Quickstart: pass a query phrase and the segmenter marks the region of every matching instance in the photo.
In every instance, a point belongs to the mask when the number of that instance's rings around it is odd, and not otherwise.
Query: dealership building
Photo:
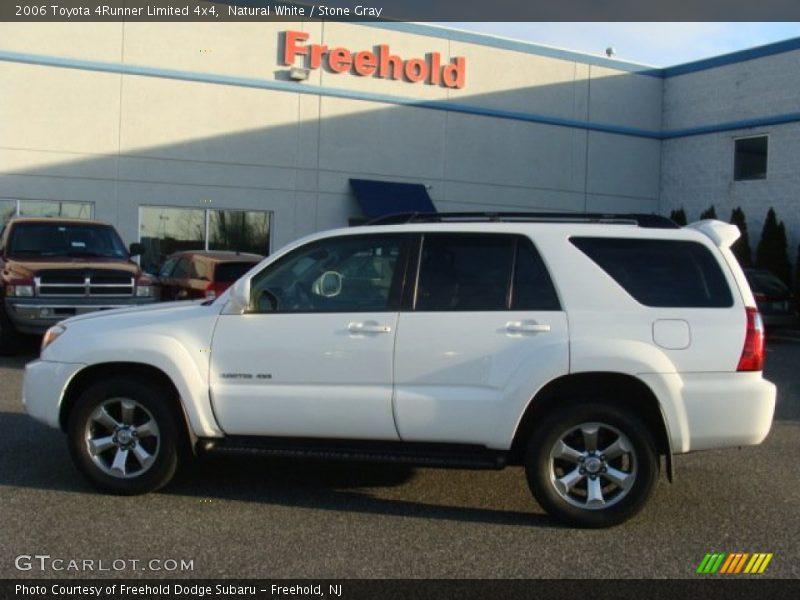
[[[800,243],[800,38],[683,65],[660,69],[608,58],[449,29],[408,23],[299,22],[153,23],[0,23],[0,210],[1,214],[58,214],[97,218],[114,223],[127,242],[143,241],[147,264],[181,248],[235,249],[267,253],[302,235],[401,210],[627,212],[662,213],[683,206],[691,220],[712,204],[724,220],[737,205],[745,209],[754,245],[769,206],[786,224],[791,248]]]

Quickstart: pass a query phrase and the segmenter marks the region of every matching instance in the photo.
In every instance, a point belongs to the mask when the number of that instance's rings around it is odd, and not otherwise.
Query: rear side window
[[[230,263],[218,263],[215,268],[214,277],[215,281],[220,282],[231,283],[237,280],[254,266],[257,263],[245,262],[232,262]]]
[[[553,286],[544,264],[530,241],[520,236],[491,234],[432,234],[424,235],[415,307],[416,311],[487,311],[520,310],[560,310]]]
[[[572,237],[571,242],[608,274],[636,300],[643,305],[656,307],[717,308],[733,306],[733,300],[729,287],[717,261],[706,247],[699,243],[687,241],[578,237]]]

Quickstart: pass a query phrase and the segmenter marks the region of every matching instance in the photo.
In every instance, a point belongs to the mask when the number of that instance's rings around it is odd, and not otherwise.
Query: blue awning
[[[350,183],[356,195],[365,217],[372,219],[400,213],[433,213],[437,212],[423,184],[416,184],[358,179],[349,179]]]

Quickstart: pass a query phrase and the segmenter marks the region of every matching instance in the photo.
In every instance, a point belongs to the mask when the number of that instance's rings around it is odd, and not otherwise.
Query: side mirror
[[[338,296],[342,290],[342,284],[343,278],[341,274],[335,271],[327,271],[320,276],[312,285],[312,293],[319,296],[330,298]]]
[[[233,284],[229,289],[230,295],[227,303],[221,314],[242,314],[248,311],[250,306],[250,284],[251,282],[249,277],[242,277]]]
[[[129,252],[130,256],[139,256],[144,254],[145,250],[144,245],[140,243],[131,243],[130,245]]]

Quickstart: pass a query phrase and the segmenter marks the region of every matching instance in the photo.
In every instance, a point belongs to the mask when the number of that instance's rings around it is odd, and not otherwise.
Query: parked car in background
[[[43,334],[49,327],[66,318],[97,311],[153,303],[153,278],[143,273],[131,257],[142,253],[142,245],[134,243],[127,249],[114,227],[105,222],[55,217],[17,217],[9,220],[0,232],[0,354],[14,354],[21,344],[20,334]]]
[[[788,286],[776,276],[767,270],[759,269],[745,269],[745,275],[754,295],[759,311],[762,315],[765,325],[769,327],[781,327],[798,325],[798,314],[794,296]]]
[[[261,255],[223,251],[181,251],[169,256],[160,269],[158,275],[161,301],[205,298],[210,299],[215,298],[224,292],[232,283],[263,259]]]

